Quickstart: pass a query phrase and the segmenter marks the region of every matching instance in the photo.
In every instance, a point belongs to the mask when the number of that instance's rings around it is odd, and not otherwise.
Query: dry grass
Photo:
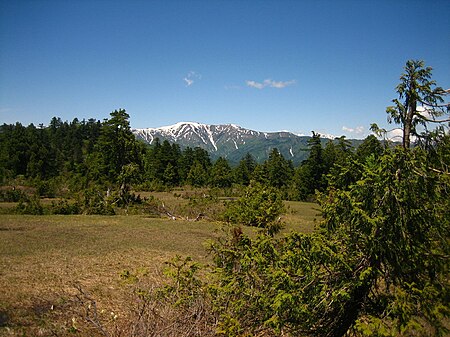
[[[293,230],[304,233],[311,233],[315,227],[321,219],[320,210],[318,205],[314,203],[307,202],[285,201],[286,210],[286,214],[282,216],[282,221],[286,223],[285,231],[289,231]]]
[[[176,255],[191,256],[196,260],[207,263],[208,257],[204,242],[215,237],[215,230],[219,228],[219,224],[203,221],[198,222],[148,218],[144,216],[42,216],[0,215],[0,336],[25,336],[72,335],[76,332],[80,335],[85,335],[86,331],[74,330],[72,321],[73,305],[72,299],[76,293],[76,284],[96,298],[99,310],[109,310],[123,317],[129,308],[123,304],[129,300],[127,286],[120,279],[120,273],[127,270],[144,274],[156,284],[161,284],[163,264]],[[313,229],[313,219],[318,216],[313,204],[299,203],[288,203],[289,209],[284,221],[290,223],[285,230],[295,229],[307,232]],[[158,198],[165,198],[166,202],[176,202],[167,195],[158,195]]]

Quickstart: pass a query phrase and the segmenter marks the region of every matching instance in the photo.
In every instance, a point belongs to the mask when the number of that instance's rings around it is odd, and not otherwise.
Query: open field
[[[145,273],[157,283],[161,282],[164,263],[178,254],[184,256],[188,255],[201,262],[207,263],[209,259],[205,247],[205,241],[212,239],[217,235],[216,231],[221,225],[204,220],[198,222],[150,218],[141,215],[125,216],[44,216],[0,215],[0,314],[0,336],[21,335],[62,335],[60,331],[68,331],[70,326],[70,298],[75,292],[75,286],[79,285],[98,299],[99,307],[121,314],[126,288],[120,278],[120,273],[126,271]],[[287,214],[283,219],[289,223],[285,230],[312,231],[317,213],[315,204],[289,202]]]

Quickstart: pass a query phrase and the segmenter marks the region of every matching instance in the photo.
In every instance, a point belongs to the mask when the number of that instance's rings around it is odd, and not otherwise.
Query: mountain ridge
[[[161,141],[167,140],[171,143],[178,143],[182,148],[188,147],[200,147],[208,151],[213,160],[219,157],[224,157],[233,163],[237,162],[249,152],[259,162],[266,160],[273,148],[277,148],[280,153],[287,159],[292,160],[296,165],[308,157],[308,141],[311,137],[310,136],[298,135],[288,131],[268,132],[257,131],[244,128],[235,124],[206,124],[195,122],[179,122],[175,124],[156,128],[136,128],[132,130],[136,137],[146,143],[151,145],[157,137]]]

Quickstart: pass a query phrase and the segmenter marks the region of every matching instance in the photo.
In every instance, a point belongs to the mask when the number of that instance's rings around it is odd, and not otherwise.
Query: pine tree
[[[97,178],[108,184],[115,184],[124,167],[129,164],[135,164],[142,168],[142,155],[141,148],[138,144],[131,130],[128,120],[129,116],[124,109],[120,109],[114,111],[110,114],[111,118],[105,120],[102,126],[100,135],[95,146],[95,153],[93,157],[93,168],[91,164],[91,170],[95,172],[99,175]]]
[[[238,165],[234,170],[234,175],[237,183],[245,186],[249,185],[252,176],[255,169],[257,165],[256,161],[253,156],[249,153],[247,153],[240,161]]]
[[[226,188],[231,186],[233,181],[232,180],[232,171],[227,160],[220,156],[213,165],[210,172],[210,185],[214,187],[222,188]]]
[[[436,118],[448,112],[448,104],[443,104],[443,97],[446,93],[441,87],[437,87],[435,81],[431,80],[432,72],[432,67],[425,67],[424,61],[414,60],[408,60],[404,68],[404,72],[400,77],[400,83],[396,88],[399,98],[393,100],[394,106],[390,106],[385,110],[388,114],[388,122],[393,123],[400,124],[403,133],[402,142],[404,148],[409,148],[411,143],[411,136],[420,137],[421,136],[417,127],[420,125],[426,128],[428,122],[437,122]],[[448,123],[448,120],[443,121]]]
[[[286,160],[276,147],[270,152],[269,157],[265,163],[266,168],[268,175],[269,184],[274,187],[279,188],[285,187],[289,185],[292,179],[293,173],[293,167],[292,162]]]

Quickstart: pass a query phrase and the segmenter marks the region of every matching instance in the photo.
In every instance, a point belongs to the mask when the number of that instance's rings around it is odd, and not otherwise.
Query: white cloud
[[[418,106],[416,109],[416,111],[420,113],[420,115],[428,119],[434,119],[433,114],[432,116],[433,109],[430,109],[424,106]]]
[[[194,81],[190,79],[185,77],[183,80],[186,82],[186,86],[189,86],[193,84],[194,82]]]
[[[253,81],[246,81],[247,86],[252,87],[258,89],[262,89],[264,88],[264,84]]]
[[[196,81],[201,79],[202,78],[201,74],[198,73],[194,71],[190,71],[183,79],[186,83],[187,88],[188,87],[194,84]]]
[[[358,135],[362,135],[365,131],[365,128],[362,126],[358,126],[354,128],[343,126],[342,129],[343,131],[354,134]]]
[[[403,137],[403,130],[398,128],[396,129],[395,129],[388,131],[386,136],[387,138],[388,139],[392,141],[399,142],[397,141],[402,141]]]
[[[270,79],[266,79],[262,82],[258,82],[251,80],[247,80],[246,82],[247,86],[258,89],[262,89],[266,87],[276,88],[280,89],[292,85],[296,83],[296,80],[282,81],[275,81]]]
[[[292,80],[288,81],[278,81],[280,82],[272,81],[270,85],[270,86],[276,88],[284,88],[291,85],[295,84],[296,82],[295,80]]]

